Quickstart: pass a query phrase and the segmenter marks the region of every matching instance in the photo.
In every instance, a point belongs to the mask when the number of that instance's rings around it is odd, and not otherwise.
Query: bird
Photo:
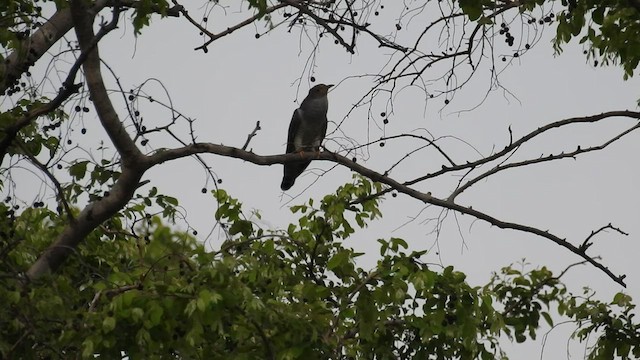
[[[287,139],[286,153],[294,153],[308,151],[315,151],[319,152],[320,146],[326,135],[327,127],[327,122],[328,100],[327,96],[328,90],[334,85],[318,84],[311,88],[307,96],[302,102],[298,109],[294,111],[289,127]],[[298,160],[300,161],[289,162],[284,164],[284,173],[281,185],[281,189],[285,191],[291,188],[294,184],[297,177],[307,168],[311,161],[309,160]]]

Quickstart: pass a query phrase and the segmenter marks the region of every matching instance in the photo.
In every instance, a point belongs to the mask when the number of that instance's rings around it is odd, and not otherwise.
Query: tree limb
[[[94,38],[93,27],[94,16],[89,13],[81,0],[75,0],[71,2],[71,6],[75,29],[82,51],[88,51],[87,59],[83,65],[85,77],[92,101],[102,125],[123,161],[123,167],[135,166],[135,162],[143,156],[127,132],[110,100],[101,74],[100,65],[100,59],[98,47],[90,48],[91,42]],[[108,27],[116,28],[120,11],[116,8],[112,11],[114,12],[112,21],[104,27]]]
[[[421,201],[443,208],[456,211],[485,221],[502,229],[509,229],[532,234],[545,238],[565,248],[584,259],[603,272],[618,284],[626,286],[624,282],[625,275],[618,276],[612,273],[608,268],[591,257],[582,249],[574,245],[565,239],[544,230],[521,224],[503,221],[481,211],[446,200],[433,197],[430,192],[424,193],[410,187],[382,174],[358,164],[343,156],[327,151],[319,153],[313,152],[291,154],[262,156],[236,148],[222,145],[207,143],[196,143],[185,147],[167,150],[160,150],[148,157],[146,166],[149,167],[172,160],[196,154],[207,153],[241,159],[259,165],[273,165],[292,161],[309,160],[323,160],[338,163],[374,181],[385,184],[399,192]]]
[[[18,50],[13,51],[6,59],[4,63],[0,63],[0,74],[4,74],[0,82],[0,93],[3,93],[10,87],[37,61],[46,53],[48,49],[64,36],[68,32],[72,29],[73,25],[70,8],[67,7],[58,11],[32,35],[21,43]],[[89,10],[93,16],[94,16],[107,5],[108,0],[97,0]]]
[[[78,38],[82,49],[88,51],[87,59],[83,65],[90,93],[99,118],[122,159],[122,173],[109,192],[109,195],[91,203],[84,208],[74,221],[70,222],[52,245],[48,248],[44,252],[29,269],[26,274],[29,279],[36,279],[49,272],[59,267],[81,241],[103,222],[110,218],[125,206],[131,199],[146,169],[141,160],[143,156],[124,128],[108,97],[100,72],[100,62],[97,47],[92,50],[89,46],[94,37],[92,27],[94,18],[84,5],[83,0],[73,0],[70,5]],[[112,22],[106,26],[116,26],[119,14],[118,10],[114,9],[114,16]]]

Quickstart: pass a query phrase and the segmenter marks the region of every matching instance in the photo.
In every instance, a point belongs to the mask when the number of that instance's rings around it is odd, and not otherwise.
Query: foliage
[[[526,272],[508,266],[483,286],[470,285],[461,271],[424,262],[426,251],[410,251],[405,239],[364,239],[357,231],[383,216],[378,208],[382,186],[361,177],[319,200],[291,207],[299,221],[281,230],[262,229],[243,215],[241,202],[220,188],[212,193],[219,206],[214,219],[227,241],[212,250],[187,233],[175,230],[174,223],[180,212],[178,198],[160,194],[153,185],[144,196],[140,189],[144,184],[132,179],[129,198],[120,193],[122,204],[71,249],[73,254],[53,273],[30,282],[24,274],[63,233],[79,223],[80,205],[89,203],[85,224],[90,221],[92,206],[109,197],[125,172],[145,167],[128,158],[139,143],[144,148],[151,133],[165,132],[184,145],[168,128],[184,118],[168,104],[173,123],[148,130],[139,113],[139,99],[156,101],[139,88],[123,94],[123,119],[114,118],[117,126],[106,129],[111,140],[131,135],[131,148],[113,142],[98,146],[98,155],[76,146],[68,135],[93,103],[110,98],[89,97],[89,84],[75,75],[84,60],[77,42],[68,39],[56,50],[30,39],[44,22],[43,8],[69,9],[69,2],[20,0],[0,2],[0,77],[9,108],[0,113],[0,154],[13,166],[25,160],[53,184],[56,204],[45,204],[46,197],[38,192],[30,205],[7,196],[0,212],[0,358],[95,358],[257,358],[388,358],[489,359],[506,357],[498,342],[502,336],[520,343],[536,338],[545,325],[553,326],[557,317],[576,323],[575,340],[596,339],[589,351],[590,359],[640,358],[640,327],[633,319],[635,307],[627,294],[617,293],[609,304],[598,301],[590,291],[578,297],[568,293],[559,278],[543,267]],[[621,65],[629,78],[640,60],[638,9],[633,1],[586,1],[563,3],[563,8],[539,21],[557,24],[556,50],[577,36],[590,47],[586,56]],[[248,0],[243,3],[255,16],[214,33],[192,18],[187,21],[212,41],[261,19],[267,22],[269,31],[284,23],[290,30],[297,24],[313,23],[325,35],[355,54],[355,38],[373,31],[352,8],[338,9],[335,2],[292,1],[288,8],[262,0]],[[99,14],[103,31],[107,12],[121,22],[121,12],[130,11],[133,32],[138,35],[151,24],[152,15],[188,17],[182,6],[162,0],[100,2],[109,10]],[[498,25],[496,18],[516,3],[506,2],[498,10],[494,1],[463,0],[447,4],[481,27]],[[352,244],[356,239],[380,247],[373,269],[363,269]],[[472,54],[423,51],[415,48],[419,58],[435,62]],[[415,66],[407,48],[374,33],[378,45],[402,52]],[[31,78],[30,67],[43,59],[52,61],[41,80]],[[520,13],[532,13],[550,3],[541,0],[518,2]],[[11,191],[11,169],[3,168],[0,188]],[[515,40],[505,24],[501,31],[510,47]],[[352,42],[340,35],[348,26],[353,29]],[[283,19],[272,20],[279,8]],[[459,15],[442,15],[448,22]],[[196,140],[188,118],[190,137]],[[442,167],[443,174],[457,165]],[[104,111],[97,116],[107,122]],[[402,30],[399,20],[394,29]]]
[[[159,14],[163,17],[167,15],[167,11],[169,6],[168,2],[165,0],[142,0],[137,2],[137,6],[135,8],[134,14],[132,22],[134,27],[134,31],[136,35],[140,34],[143,27],[149,26],[152,14]]]
[[[358,255],[348,244],[357,236],[353,223],[360,229],[379,216],[378,200],[367,197],[381,187],[360,177],[323,198],[316,207],[313,200],[291,209],[301,217],[285,230],[263,230],[243,217],[241,203],[222,190],[213,191],[220,206],[216,216],[229,235],[218,251],[210,251],[188,234],[172,230],[155,216],[135,234],[128,233],[116,219],[94,231],[59,272],[32,283],[25,283],[20,274],[28,268],[62,224],[58,215],[45,208],[16,212],[2,204],[2,242],[0,248],[0,300],[4,305],[0,311],[0,352],[3,358],[67,358],[71,357],[146,358],[275,358],[282,359],[361,358],[482,359],[507,358],[498,344],[501,334],[521,342],[537,337],[543,319],[552,326],[552,309],[577,325],[576,337],[583,340],[588,336],[599,338],[589,354],[592,359],[604,359],[615,353],[625,359],[640,356],[640,325],[633,322],[633,305],[629,296],[618,293],[610,304],[570,295],[548,269],[542,268],[524,273],[507,266],[484,287],[473,287],[466,282],[464,274],[450,267],[442,268],[422,262],[425,251],[407,251],[407,242],[397,238],[377,240],[381,252],[374,269],[366,270],[357,265]],[[375,241],[361,238],[356,241]]]
[[[27,38],[31,35],[32,26],[36,21],[37,17],[41,15],[41,7],[33,1],[29,0],[20,0],[16,1],[3,1],[0,5],[0,44],[3,49],[19,50],[21,41]],[[4,56],[0,53],[0,60],[4,61]]]
[[[556,50],[561,51],[561,45],[568,42],[573,38],[579,37],[581,43],[589,43],[589,50],[584,52],[588,57],[595,59],[595,64],[598,65],[598,60],[603,64],[619,64],[623,67],[626,79],[630,78],[640,62],[640,40],[637,35],[640,30],[640,4],[634,1],[604,0],[593,1],[595,0],[570,1],[564,0],[563,5],[568,6],[566,10],[560,12],[557,17],[558,24],[555,45]]]
[[[640,40],[637,35],[640,31],[640,3],[634,0],[561,0],[562,7],[558,10],[554,9],[540,19],[536,19],[535,14],[541,11],[545,14],[545,8],[554,3],[550,1],[538,0],[519,1],[519,9],[522,14],[529,14],[527,23],[532,24],[538,21],[540,25],[556,22],[556,36],[554,40],[554,48],[558,53],[562,51],[562,45],[569,43],[573,38],[578,38],[580,44],[584,44],[588,47],[584,52],[588,59],[593,59],[595,65],[619,65],[624,69],[624,79],[631,78],[640,61]],[[460,0],[459,4],[463,12],[470,20],[475,21],[482,25],[490,25],[495,22],[491,19],[503,11],[497,11],[494,3],[489,1],[475,0]]]

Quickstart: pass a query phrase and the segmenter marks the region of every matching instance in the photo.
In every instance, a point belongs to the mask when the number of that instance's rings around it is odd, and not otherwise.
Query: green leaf
[[[251,221],[245,220],[236,220],[229,229],[229,233],[232,235],[236,235],[236,234],[240,233],[244,236],[249,237],[251,234],[253,230],[253,225]]]
[[[592,19],[596,24],[601,25],[603,24],[604,19],[604,15],[605,7],[603,6],[601,6],[597,8],[592,12]]]
[[[327,264],[327,267],[329,270],[333,270],[339,267],[348,262],[350,253],[346,251],[340,251],[331,257]]]
[[[153,303],[153,304],[147,311],[147,317],[152,325],[157,325],[161,323],[162,317],[164,313],[164,311],[162,307],[158,304],[157,303]]]
[[[173,197],[167,196],[163,196],[164,201],[174,206],[178,206],[179,203],[177,199]]]
[[[619,292],[614,295],[614,296],[612,304],[614,304],[622,307],[625,306],[629,305],[631,301],[631,297],[630,296],[620,292]]]
[[[469,17],[469,20],[474,21],[478,20],[483,14],[482,4],[480,0],[460,0],[459,2],[460,6],[465,14]]]
[[[87,165],[90,161],[80,161],[70,166],[69,170],[69,174],[73,177],[79,180],[83,178],[84,178],[87,169]]]
[[[107,333],[111,331],[115,328],[116,324],[116,319],[113,317],[108,317],[104,319],[102,323],[102,327],[104,332]]]
[[[541,312],[541,314],[544,318],[547,323],[550,327],[553,327],[553,321],[549,313],[547,312]]]
[[[491,25],[494,23],[492,19],[488,17],[484,16],[483,16],[478,20],[478,24],[483,25]]]
[[[93,357],[94,353],[94,344],[92,340],[90,339],[86,339],[82,344],[82,357],[85,358],[89,358]]]

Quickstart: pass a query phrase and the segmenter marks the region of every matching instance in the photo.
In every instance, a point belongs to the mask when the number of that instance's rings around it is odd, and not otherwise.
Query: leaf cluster
[[[0,205],[0,300],[4,305],[0,311],[0,352],[5,359],[17,354],[33,358],[103,357],[160,358],[264,358],[293,359],[360,358],[483,359],[506,358],[497,341],[504,334],[520,342],[537,336],[541,317],[553,326],[549,308],[576,322],[578,340],[595,335],[598,339],[591,352],[592,359],[601,359],[614,353],[626,359],[639,354],[638,324],[633,322],[633,305],[629,296],[618,293],[611,304],[571,296],[549,270],[543,268],[523,273],[508,266],[485,287],[470,287],[464,274],[451,267],[442,268],[424,263],[425,251],[409,251],[407,242],[399,238],[379,239],[380,255],[372,269],[363,269],[357,260],[360,255],[347,242],[373,240],[357,239],[353,221],[360,229],[379,216],[379,199],[367,196],[382,187],[358,176],[353,183],[347,184],[319,201],[291,208],[302,216],[285,230],[264,230],[244,217],[241,203],[222,190],[213,192],[220,205],[215,217],[226,227],[227,240],[214,252],[191,236],[166,226],[160,218],[152,217],[133,233],[123,228],[122,216],[114,218],[92,233],[58,273],[28,284],[21,275],[62,228],[65,220],[46,208],[28,209],[18,213],[4,204]]]
[[[562,4],[568,7],[557,15],[558,23],[557,32],[554,44],[556,51],[562,51],[562,45],[574,38],[579,38],[579,42],[588,44],[587,57],[595,59],[596,66],[599,60],[603,65],[607,64],[620,65],[624,70],[625,79],[631,78],[640,61],[640,39],[636,36],[640,30],[640,6],[636,2],[623,0],[594,0],[572,1],[564,0]]]

